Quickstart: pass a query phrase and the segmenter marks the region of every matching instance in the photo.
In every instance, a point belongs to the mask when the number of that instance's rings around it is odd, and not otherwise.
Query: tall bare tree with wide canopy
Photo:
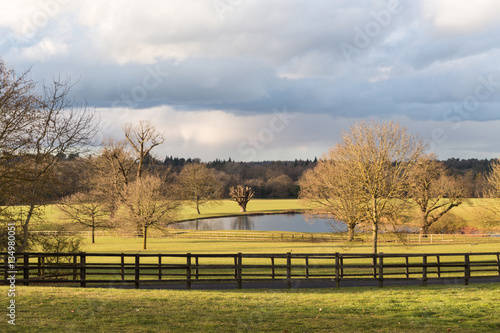
[[[352,214],[361,218],[371,225],[372,230],[373,252],[377,253],[378,236],[379,228],[383,222],[391,222],[396,223],[405,216],[409,206],[407,200],[402,199],[406,193],[409,174],[409,170],[423,153],[426,146],[424,142],[416,136],[409,134],[406,128],[396,122],[389,122],[361,121],[352,125],[349,131],[343,131],[341,135],[341,141],[328,152],[329,162],[336,166],[336,178],[355,198],[356,205],[352,207],[359,211]],[[342,200],[331,200],[330,204],[335,208],[331,212],[342,210]]]

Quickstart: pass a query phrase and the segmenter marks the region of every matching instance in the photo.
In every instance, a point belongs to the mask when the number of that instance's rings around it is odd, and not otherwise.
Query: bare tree
[[[13,69],[9,69],[0,57],[0,195],[4,201],[11,191],[12,185],[17,184],[17,179],[22,173],[15,167],[19,152],[28,145],[30,141],[29,132],[30,124],[34,111],[39,103],[39,98],[35,93],[36,84],[28,78],[29,70],[17,76]],[[6,206],[1,206],[0,212],[8,207]]]
[[[462,185],[452,177],[447,175],[445,167],[441,162],[437,161],[435,155],[424,155],[412,166],[409,176],[409,197],[418,205],[420,216],[420,235],[428,234],[430,227],[453,208],[458,206],[464,201]]]
[[[359,192],[359,187],[351,187],[348,182],[348,178],[343,176],[348,172],[342,168],[346,165],[334,160],[333,149],[319,161],[315,168],[305,172],[299,183],[300,187],[299,198],[306,200],[313,209],[308,213],[316,217],[329,219],[333,218],[346,223],[348,230],[348,242],[353,241],[356,227],[362,223],[367,222],[368,218],[366,212],[363,208],[362,196]]]
[[[230,191],[229,193],[231,198],[237,202],[240,207],[240,212],[246,212],[246,207],[248,203],[254,196],[254,192],[251,187],[244,187],[240,185],[239,184],[236,188],[232,187],[231,186]]]
[[[128,221],[131,222],[134,228],[142,230],[143,236],[143,249],[146,249],[147,243],[147,231],[152,227],[163,227],[174,222],[177,210],[180,205],[179,201],[171,199],[164,181],[158,177],[147,175],[134,181],[124,188],[123,203],[128,213]]]
[[[407,129],[396,122],[386,122],[382,123],[361,121],[352,125],[349,132],[342,132],[340,143],[330,150],[329,155],[332,161],[340,165],[338,177],[347,188],[358,195],[359,209],[361,209],[360,216],[366,216],[368,222],[372,228],[373,252],[377,253],[378,234],[380,226],[384,222],[398,223],[405,215],[408,209],[408,204],[406,200],[401,200],[407,189],[408,174],[411,167],[423,153],[425,145],[420,139],[407,133]]]
[[[486,196],[492,198],[500,198],[500,159],[492,163],[490,172],[489,173],[486,179],[487,180],[488,188],[486,192]]]
[[[222,198],[223,188],[224,186],[222,177],[218,175],[214,169],[207,168],[206,164],[198,163],[192,163],[184,166],[179,174],[177,183],[178,193],[182,199],[190,201],[194,203],[198,214],[200,214],[200,206],[211,202],[215,202]]]
[[[137,178],[141,178],[143,170],[144,161],[153,148],[165,142],[164,135],[157,131],[153,125],[148,121],[140,121],[138,125],[133,125],[130,123],[126,123],[123,127],[126,139],[136,154],[136,161],[138,161]]]
[[[39,190],[44,184],[47,175],[51,174],[60,163],[62,155],[84,151],[93,144],[92,138],[96,135],[98,129],[97,116],[96,112],[85,107],[78,107],[72,101],[68,99],[70,90],[73,86],[69,80],[63,81],[58,79],[53,81],[51,86],[43,86],[43,91],[37,108],[33,114],[29,129],[29,143],[26,147],[23,158],[25,162],[23,181],[30,184],[28,204],[29,210],[22,226],[25,241],[27,240],[30,220],[37,206],[41,203],[39,199],[41,194]],[[24,242],[23,247],[27,246]]]
[[[499,224],[500,210],[500,205],[499,201],[500,195],[500,158],[491,164],[491,170],[486,178],[487,184],[487,188],[485,192],[485,196],[492,199],[486,207],[486,212],[483,212],[483,215],[488,217],[485,220],[486,224],[490,226],[496,226]]]
[[[37,85],[28,78],[29,70],[18,77],[0,61],[0,155],[0,185],[8,186],[9,197],[5,200],[10,205],[27,204],[27,210],[23,216],[15,219],[21,221],[23,243],[19,251],[27,249],[30,223],[40,210],[38,208],[46,202],[54,188],[53,183],[56,171],[59,166],[63,156],[80,152],[92,145],[92,139],[96,133],[98,124],[97,113],[84,106],[80,107],[68,98],[70,90],[73,86],[69,80],[54,79],[51,84],[43,85],[37,91]]]
[[[71,221],[82,225],[91,228],[92,236],[92,243],[95,243],[95,228],[110,227],[109,218],[109,207],[103,199],[102,193],[94,191],[88,192],[78,192],[63,199],[57,206],[66,216]]]
[[[125,140],[121,141],[115,141],[111,139],[107,139],[103,141],[103,146],[98,156],[94,158],[90,164],[89,169],[90,173],[88,177],[89,183],[88,188],[94,189],[104,193],[103,197],[110,207],[110,214],[111,218],[114,216],[119,206],[124,188],[135,179],[136,161]]]

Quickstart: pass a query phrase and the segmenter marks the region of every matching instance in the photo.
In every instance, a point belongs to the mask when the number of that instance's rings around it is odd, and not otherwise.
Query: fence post
[[[469,284],[470,272],[470,258],[469,254],[465,254],[464,258],[465,264],[464,275],[465,281],[465,285],[467,285]]]
[[[187,253],[186,257],[187,261],[187,268],[186,275],[187,289],[191,289],[191,253]]]
[[[23,285],[28,286],[29,284],[29,256],[28,254],[24,254],[23,259],[23,278],[24,280]]]
[[[274,256],[271,256],[272,273],[272,279],[275,279],[275,266],[274,268],[275,263]],[[500,273],[500,267],[499,269],[499,275]]]
[[[85,252],[81,252],[83,253],[80,253],[80,287],[86,288],[86,256]]]
[[[335,277],[336,287],[338,288],[340,285],[340,261],[339,254],[337,251],[335,254]]]
[[[242,253],[238,253],[237,258],[237,279],[238,289],[242,289]]]
[[[340,278],[343,278],[344,276],[344,257],[342,256],[340,256]]]
[[[291,253],[289,252],[287,252],[287,258],[286,256],[287,262],[287,279],[286,277],[287,283],[287,289],[290,289],[291,287]]]
[[[125,271],[124,254],[125,253],[121,253],[121,280],[124,281]]]
[[[73,280],[77,280],[77,266],[76,268],[78,260],[77,255],[74,255],[73,258],[73,263],[74,267],[73,272]]]
[[[376,279],[377,277],[377,255],[375,252],[372,256],[373,275],[373,278]]]
[[[498,273],[500,276],[500,252],[497,252],[496,256],[497,266]]]
[[[379,287],[383,287],[383,252],[380,252],[379,255]]]
[[[422,260],[423,258],[422,265],[422,284],[423,286],[427,286],[427,255],[424,254]]]
[[[409,260],[408,256],[405,256],[405,268],[406,278],[409,278]]]
[[[436,256],[437,268],[437,273],[439,279],[441,277],[440,262],[440,256],[438,255]]]
[[[196,265],[195,272],[195,279],[198,280],[199,278],[199,267],[198,269],[199,261],[199,257],[197,256],[195,256],[195,267]]]
[[[308,255],[305,256],[306,272],[306,279],[310,278],[309,277],[309,260]]]
[[[162,278],[162,257],[160,253],[158,256],[158,279],[161,280]]]
[[[135,280],[134,278],[135,289],[139,289],[140,287],[140,258],[139,254],[135,254]]]

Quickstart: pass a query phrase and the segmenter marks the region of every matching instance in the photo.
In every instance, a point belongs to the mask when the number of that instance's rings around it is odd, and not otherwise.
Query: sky
[[[429,143],[429,151],[441,158],[500,158],[500,2],[496,0],[459,1],[455,0],[328,0],[145,0],[141,1],[57,0],[0,1],[0,57],[19,73],[30,69],[32,78],[39,82],[57,77],[69,78],[77,83],[71,91],[75,100],[99,111],[101,118],[101,130],[98,141],[106,137],[123,139],[122,124],[149,120],[166,138],[165,144],[154,149],[154,154],[161,159],[166,156],[200,158],[205,161],[230,158],[237,161],[314,159],[339,142],[341,132],[358,120],[397,121]]]

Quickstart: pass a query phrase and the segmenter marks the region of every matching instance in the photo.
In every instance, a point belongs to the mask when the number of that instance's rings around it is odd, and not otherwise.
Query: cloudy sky
[[[68,76],[79,83],[72,89],[77,101],[86,101],[101,112],[102,137],[122,138],[122,123],[149,119],[167,138],[167,143],[155,151],[158,156],[198,157],[206,160],[231,158],[235,160],[289,160],[319,156],[338,141],[340,132],[359,119],[397,120],[430,142],[431,150],[441,158],[491,158],[500,156],[500,2],[496,0],[459,1],[455,0],[359,0],[169,0],[165,1],[35,0],[12,1],[0,0],[0,55],[8,65],[20,72],[31,68],[32,77],[38,81],[56,76]]]

